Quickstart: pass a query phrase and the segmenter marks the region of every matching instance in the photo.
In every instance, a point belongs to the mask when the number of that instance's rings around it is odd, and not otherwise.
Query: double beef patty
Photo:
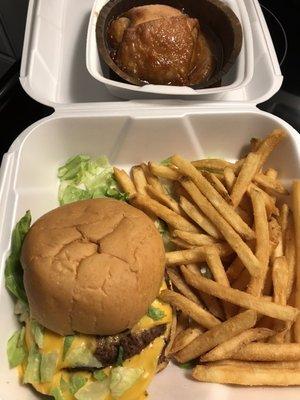
[[[122,360],[128,359],[137,354],[138,354],[146,347],[156,338],[164,334],[166,328],[166,324],[162,324],[151,328],[134,334],[130,332],[123,333],[118,335],[110,336],[102,336],[97,337],[97,346],[96,350],[94,354],[97,359],[102,363],[103,367],[110,366],[116,364],[121,347],[122,349]]]

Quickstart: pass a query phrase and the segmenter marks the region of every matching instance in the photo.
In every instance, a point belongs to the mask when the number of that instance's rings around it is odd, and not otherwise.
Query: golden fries
[[[182,295],[167,289],[162,291],[159,295],[159,299],[172,305],[177,309],[181,310],[183,312],[198,323],[201,326],[208,328],[210,328],[221,323],[219,320],[207,311],[205,310],[197,304],[188,299]]]
[[[245,367],[229,365],[199,365],[194,368],[192,376],[197,380],[204,382],[209,382],[240,385],[253,386],[285,386],[300,385],[300,370],[280,368],[275,368],[271,370],[267,367]]]
[[[256,321],[256,312],[249,310],[235,316],[221,324],[216,325],[216,326],[200,335],[187,346],[178,352],[175,356],[176,360],[182,363],[186,362],[200,356],[213,348],[219,344],[223,343],[233,337],[239,334],[245,330],[251,328],[255,325]]]
[[[260,275],[251,279],[247,292],[255,296],[260,296],[263,290],[268,268],[269,260],[270,256],[269,235],[269,229],[266,210],[262,194],[254,189],[251,189],[250,195],[253,207],[255,227],[256,239],[256,249],[255,254],[259,261],[260,261],[261,267]]]
[[[206,232],[211,236],[214,238],[219,239],[223,237],[214,225],[197,207],[187,200],[184,196],[180,196],[180,203],[179,201],[180,206],[190,218],[194,221]]]
[[[199,328],[187,328],[179,333],[176,337],[173,343],[173,345],[170,352],[173,354],[176,353],[188,345],[195,339],[204,331]]]
[[[132,179],[136,188],[137,192],[143,195],[145,195],[147,194],[146,190],[147,182],[144,172],[141,166],[135,166],[131,168]]]
[[[285,137],[285,133],[280,129],[275,129],[272,133],[267,136],[262,142],[256,152],[260,157],[261,161],[258,167],[258,172],[274,149],[281,141]]]
[[[206,260],[216,282],[220,283],[222,285],[229,287],[230,285],[223,265],[216,247],[212,246],[210,248],[209,246],[206,255]]]
[[[188,264],[193,263],[202,262],[206,260],[206,255],[208,251],[210,246],[202,246],[200,247],[195,247],[190,249],[184,250],[175,251],[166,253],[166,262],[167,266],[171,266],[183,264]],[[232,253],[231,249],[226,243],[222,244],[217,243],[213,246],[215,246],[218,252],[221,257],[227,256]]]
[[[203,362],[208,362],[229,359],[245,345],[252,342],[268,338],[276,333],[270,329],[264,328],[251,328],[253,329],[246,330],[238,335],[221,344],[217,346],[212,350],[199,359]]]
[[[268,189],[280,194],[288,194],[288,192],[281,183],[280,181],[276,180],[273,179],[263,174],[259,173],[260,174],[256,174],[254,178],[255,182],[261,186],[266,189]]]
[[[241,218],[235,211],[233,207],[228,204],[222,197],[193,165],[178,155],[172,156],[172,162],[177,166],[181,173],[191,178],[194,183],[203,196],[205,196],[210,203],[214,206],[216,210],[220,212],[225,220],[241,235],[247,239],[251,239],[254,238],[254,232],[250,228]],[[185,189],[187,188],[183,185]]]
[[[118,183],[121,187],[124,192],[128,193],[130,198],[132,198],[136,193],[136,189],[133,183],[130,178],[124,170],[121,170],[115,167],[114,168],[114,175]]]
[[[234,207],[238,206],[247,190],[248,187],[256,173],[260,160],[260,156],[254,153],[249,153],[245,160],[233,187],[232,189],[231,196],[232,203]]]
[[[261,268],[260,263],[254,255],[251,250],[247,245],[236,232],[203,195],[192,181],[187,179],[181,180],[182,186],[186,189],[200,209],[202,210],[202,212],[209,216],[210,220],[215,222],[214,223],[232,248],[237,254],[246,267],[252,276],[258,275]]]
[[[187,298],[199,305],[202,306],[202,304],[200,300],[194,293],[181,277],[179,273],[176,269],[170,269],[169,267],[168,271],[168,275],[170,279],[173,284],[178,290],[181,293]]]
[[[189,284],[197,289],[221,299],[248,309],[254,310],[264,315],[286,321],[294,321],[297,317],[299,313],[299,310],[290,306],[283,306],[266,301],[261,298],[256,297],[242,291],[226,287],[203,277],[197,276],[192,272],[185,268],[183,271],[186,280]]]
[[[115,176],[122,189],[129,193],[130,203],[143,210],[154,219],[159,218],[166,222],[168,231],[164,236],[172,245],[166,255],[167,272],[172,290],[163,290],[159,296],[161,300],[171,304],[178,315],[176,329],[174,324],[166,354],[181,364],[198,358],[200,364],[194,368],[192,376],[199,381],[245,385],[276,385],[281,386],[300,385],[300,187],[300,180],[293,183],[292,201],[287,197],[289,193],[280,180],[280,170],[264,165],[271,153],[286,135],[281,129],[275,129],[264,140],[253,138],[250,143],[250,152],[243,158],[234,163],[219,159],[203,159],[190,162],[178,155],[171,156],[165,164],[151,162],[134,167],[131,172],[133,183],[125,172],[115,168]]]
[[[296,259],[296,277],[295,300],[295,306],[300,309],[300,180],[296,180],[298,181],[294,181],[292,190],[293,212],[294,219],[295,237]],[[294,331],[295,341],[300,344],[300,318],[298,317],[294,325]]]
[[[217,171],[221,172],[227,167],[234,169],[234,164],[221,159],[204,159],[200,160],[192,161],[193,166],[197,168],[198,169]]]
[[[208,235],[204,234],[199,234],[188,232],[178,230],[174,230],[173,232],[173,236],[181,239],[187,242],[192,245],[197,246],[202,246],[209,245],[217,243],[216,239]]]
[[[274,343],[251,343],[246,345],[240,350],[233,355],[232,358],[237,360],[254,361],[300,361],[300,344],[296,343],[272,344]]]
[[[133,202],[136,207],[141,207],[142,209],[146,209],[158,217],[162,219],[167,223],[175,228],[180,230],[184,230],[192,232],[198,232],[197,228],[191,223],[183,217],[155,200],[151,199],[150,197],[139,194],[135,195]]]
[[[146,185],[145,189],[146,189],[147,194],[149,194],[153,199],[158,201],[172,210],[178,214],[180,214],[181,213],[180,208],[177,202],[171,197],[164,193],[163,193],[154,187],[150,185]]]

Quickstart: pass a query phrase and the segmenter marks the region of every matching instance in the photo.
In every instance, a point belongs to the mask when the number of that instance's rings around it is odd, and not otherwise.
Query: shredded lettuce
[[[59,387],[56,387],[51,390],[50,395],[54,397],[55,400],[65,400],[65,399],[62,392]]]
[[[118,349],[118,354],[116,364],[116,366],[121,366],[123,364],[124,350],[123,346],[120,345]]]
[[[69,388],[70,392],[74,395],[78,390],[86,384],[87,380],[87,379],[79,374],[73,374],[71,378],[69,384]]]
[[[148,316],[155,321],[159,320],[165,317],[165,315],[164,311],[156,307],[150,306],[147,313]]]
[[[121,396],[136,383],[137,380],[143,375],[144,371],[142,368],[132,368],[124,367],[118,366],[120,367],[113,368],[111,372],[110,379],[110,390],[113,398],[117,398]]]
[[[94,382],[89,382],[86,384],[75,393],[75,398],[78,400],[102,400],[106,399],[109,393],[109,386],[108,379],[105,380],[101,382],[98,381]]]
[[[64,341],[63,350],[62,359],[64,360],[66,356],[66,355],[71,347],[72,344],[75,338],[75,336],[73,335],[68,335],[70,336],[65,336]]]
[[[20,257],[22,245],[26,234],[30,228],[31,220],[31,214],[29,210],[19,221],[16,225],[13,231],[11,241],[11,251],[9,256],[6,261],[5,270],[5,284],[7,289],[18,299],[24,303],[27,303],[27,298],[24,287],[23,278],[23,270],[20,261]]]
[[[107,378],[107,376],[103,370],[97,370],[93,372],[93,375],[96,380],[101,381],[102,381]]]
[[[40,378],[41,382],[51,382],[55,372],[58,359],[58,353],[56,352],[52,352],[50,353],[43,353],[41,357],[40,374]]]
[[[33,344],[30,348],[28,356],[28,359],[26,368],[23,380],[23,383],[36,383],[40,382],[40,373],[41,355],[36,344]]]
[[[29,315],[29,309],[28,304],[24,303],[18,299],[16,303],[15,302],[14,312],[18,317],[19,322],[24,322],[28,319]]]
[[[71,368],[82,367],[97,368],[101,368],[102,364],[96,358],[93,354],[91,350],[89,349],[84,345],[78,347],[73,350],[71,349],[66,356],[65,359],[64,363],[65,367]]]
[[[32,334],[36,343],[40,349],[43,347],[44,328],[36,321],[32,319],[30,322],[30,326]]]
[[[102,156],[96,159],[92,159],[86,155],[78,155],[69,159],[66,164],[59,168],[58,172],[58,176],[60,180],[59,195],[59,201],[61,205],[70,203],[75,201],[103,197],[111,197],[119,200],[128,201],[128,194],[122,193],[119,189],[113,176],[114,172],[106,157]]]
[[[13,368],[21,364],[24,360],[27,354],[27,353],[24,341],[25,332],[25,328],[23,326],[22,328],[14,333],[8,341],[7,346],[7,355],[9,363],[10,368]]]

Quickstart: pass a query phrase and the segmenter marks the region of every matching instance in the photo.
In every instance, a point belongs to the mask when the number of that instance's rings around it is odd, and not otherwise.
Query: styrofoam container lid
[[[109,0],[95,0],[91,13],[88,29],[86,49],[86,60],[87,68],[92,76],[97,80],[105,85],[110,92],[114,95],[130,99],[133,98],[152,98],[156,96],[164,97],[168,96],[188,97],[193,98],[205,95],[223,93],[233,90],[237,90],[247,85],[253,77],[254,68],[253,45],[252,33],[249,19],[244,2],[239,2],[236,0],[228,0],[223,2],[230,7],[235,13],[241,22],[243,33],[243,44],[239,55],[236,61],[227,74],[222,79],[222,86],[218,87],[201,89],[196,90],[190,87],[184,87],[165,85],[157,85],[149,84],[142,86],[137,86],[108,78],[109,71],[107,66],[100,62],[96,39],[96,25],[100,11]]]
[[[87,103],[101,103],[101,109],[105,109],[116,105],[120,100],[115,97],[106,89],[105,85],[98,82],[90,75],[86,67],[86,37],[88,29],[88,25],[94,0],[66,0],[30,0],[27,21],[20,78],[22,86],[30,96],[40,102],[51,106],[57,109],[61,108],[72,107],[76,104],[83,103],[88,107]],[[245,7],[250,21],[249,27],[253,38],[253,48],[254,70],[253,76],[246,86],[227,91],[202,95],[200,99],[194,99],[192,105],[203,103],[217,102],[221,104],[228,103],[259,103],[271,97],[279,88],[282,82],[282,77],[273,45],[266,23],[259,5],[258,0],[250,0],[244,1],[228,0],[239,16],[239,9]],[[145,101],[134,101],[131,108],[145,107]],[[178,100],[174,103],[170,102],[170,106],[178,106]],[[117,95],[122,96],[119,87]],[[123,95],[127,96],[125,88]],[[247,36],[247,32],[243,33]]]

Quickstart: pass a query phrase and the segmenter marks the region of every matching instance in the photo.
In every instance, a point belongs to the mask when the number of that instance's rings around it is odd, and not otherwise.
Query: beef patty
[[[112,336],[97,336],[97,347],[94,356],[102,363],[103,367],[110,366],[116,364],[120,353],[123,361],[139,353],[146,347],[156,338],[164,334],[166,327],[165,323],[137,333],[127,332]]]

